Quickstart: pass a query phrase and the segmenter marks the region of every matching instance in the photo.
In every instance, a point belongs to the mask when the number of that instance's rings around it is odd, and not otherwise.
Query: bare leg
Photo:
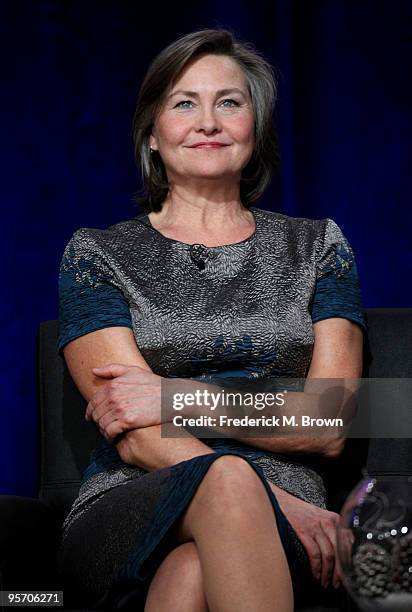
[[[195,542],[188,542],[178,546],[167,556],[159,567],[150,585],[145,605],[144,612],[208,612],[208,609],[203,588],[203,580],[197,548]]]
[[[211,612],[249,612],[254,609],[263,612],[293,612],[293,592],[290,572],[277,528],[274,512],[264,485],[251,466],[241,457],[226,455],[215,460],[210,466],[195,495],[177,526],[176,543],[195,541],[199,555],[207,604]]]

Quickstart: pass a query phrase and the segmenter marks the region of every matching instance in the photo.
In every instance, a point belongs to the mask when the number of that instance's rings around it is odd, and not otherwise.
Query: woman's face
[[[149,145],[159,152],[165,166],[169,181],[175,182],[184,179],[215,179],[227,181],[240,181],[241,170],[247,165],[254,148],[254,113],[244,74],[239,66],[234,60],[226,56],[206,55],[197,59],[187,67],[167,94],[164,104],[155,121]]]

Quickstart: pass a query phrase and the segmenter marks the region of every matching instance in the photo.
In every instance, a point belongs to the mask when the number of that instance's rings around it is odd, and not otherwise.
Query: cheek
[[[254,121],[253,119],[242,117],[244,118],[238,118],[234,124],[233,129],[235,130],[237,139],[238,141],[246,144],[250,144],[253,149],[255,136],[254,133]]]
[[[183,120],[174,120],[170,122],[167,121],[159,122],[157,129],[157,133],[160,143],[167,144],[176,144],[180,142],[184,136],[187,130],[187,123]]]

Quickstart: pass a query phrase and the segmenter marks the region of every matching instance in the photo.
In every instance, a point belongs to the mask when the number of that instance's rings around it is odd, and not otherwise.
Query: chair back
[[[372,378],[412,378],[412,308],[377,308],[367,310],[368,335],[369,347],[366,343],[365,358],[367,365],[367,372],[363,375]],[[412,475],[412,438],[375,438],[370,440],[367,461],[367,471],[372,476],[397,475]],[[393,389],[388,399],[388,421],[391,417],[399,404],[407,402],[407,406],[412,406],[412,398],[405,398],[403,388]]]
[[[58,335],[58,320],[52,320],[41,323],[38,334],[37,347],[37,368],[40,445],[40,467],[39,498],[51,505],[63,518],[69,510],[79,491],[81,476],[89,461],[90,451],[101,443],[102,436],[93,422],[84,420],[85,409],[87,404],[75,385],[64,360],[58,353],[57,347]]]

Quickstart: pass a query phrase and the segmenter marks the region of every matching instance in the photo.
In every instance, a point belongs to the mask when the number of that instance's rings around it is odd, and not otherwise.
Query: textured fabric
[[[259,450],[236,440],[225,438],[205,438],[201,441],[207,444],[218,452],[232,451],[241,455],[261,467],[265,477],[278,486],[303,500],[321,507],[326,507],[326,491],[321,477],[315,470],[311,468],[309,459],[304,463],[292,457],[268,451]],[[90,462],[83,475],[79,493],[63,523],[63,539],[65,538],[70,527],[87,509],[105,491],[131,480],[138,478],[147,473],[144,469],[137,466],[130,466],[122,461],[115,446],[103,440],[100,448],[92,452]]]
[[[336,224],[331,219],[317,220],[293,218],[251,207],[256,223],[255,233],[239,243],[202,249],[165,237],[152,226],[146,213],[103,230],[82,228],[73,235],[63,255],[59,283],[60,305],[59,350],[75,338],[95,330],[114,325],[131,327],[139,350],[154,372],[165,377],[194,378],[203,381],[233,380],[259,382],[278,377],[304,378],[310,365],[314,342],[313,323],[324,318],[339,316],[349,319],[364,327],[356,269],[352,249]],[[168,530],[188,503],[214,455],[207,455],[170,467],[164,491],[157,499],[134,544],[128,539],[121,551],[129,550],[128,561],[120,567],[112,585],[113,606],[122,607],[120,592],[138,582],[141,597],[150,577],[143,578],[142,567],[144,563],[153,571],[165,552]],[[152,477],[141,468],[124,464],[114,445],[102,440],[101,446],[93,452],[83,476],[80,491],[63,525],[62,572],[71,572],[66,550],[73,550],[73,561],[80,532],[85,536],[88,517],[106,509],[108,496],[123,495],[130,487],[137,495],[134,513],[145,512],[137,500],[139,488]],[[304,500],[326,508],[326,494],[322,479],[310,465],[310,461],[261,450],[235,440],[210,438],[203,441],[220,453],[241,454],[258,474]],[[280,510],[272,492],[271,499],[278,522],[284,520],[281,536],[291,564],[307,570],[307,557],[299,540]],[[106,565],[105,581],[99,593],[108,588],[113,568]],[[203,270],[195,264],[200,251],[203,257]]]
[[[79,520],[74,521],[59,551],[59,568],[64,580],[64,589],[77,595],[76,601],[69,603],[107,610],[120,609],[142,612],[148,587],[157,568],[173,547],[173,525],[189,503],[211,463],[224,454],[242,455],[232,450],[193,458],[171,467],[142,474],[102,494],[92,501]],[[280,508],[275,496],[267,484],[259,465],[250,461],[251,466],[262,480],[272,504],[280,536],[289,564],[296,596],[311,579],[306,553]]]
[[[99,329],[112,326],[125,326],[132,327],[128,304],[122,293],[120,284],[116,284],[115,276],[111,270],[107,260],[98,249],[91,250],[86,247],[84,230],[80,229],[74,234],[65,251],[61,264],[59,279],[59,328],[60,336],[64,338],[64,344],[80,336]],[[59,339],[59,350],[61,343]]]
[[[309,366],[313,344],[311,308],[315,307],[315,317],[342,316],[364,325],[352,250],[337,225],[331,219],[317,220],[290,217],[252,207],[257,230],[248,238],[237,244],[206,248],[207,262],[202,272],[192,263],[190,245],[165,237],[151,226],[148,216],[143,213],[132,220],[119,223],[105,230],[83,228],[74,233],[63,255],[59,283],[60,305],[59,349],[75,337],[112,325],[132,327],[140,350],[151,367],[161,376],[238,376],[256,379],[272,376],[304,376]],[[325,292],[324,282],[333,277],[335,283]]]
[[[312,323],[335,316],[346,318],[360,325],[365,329],[365,322],[362,310],[357,269],[353,251],[347,240],[335,222],[329,219],[325,227],[323,243],[317,265],[317,276],[316,285],[311,307]]]

